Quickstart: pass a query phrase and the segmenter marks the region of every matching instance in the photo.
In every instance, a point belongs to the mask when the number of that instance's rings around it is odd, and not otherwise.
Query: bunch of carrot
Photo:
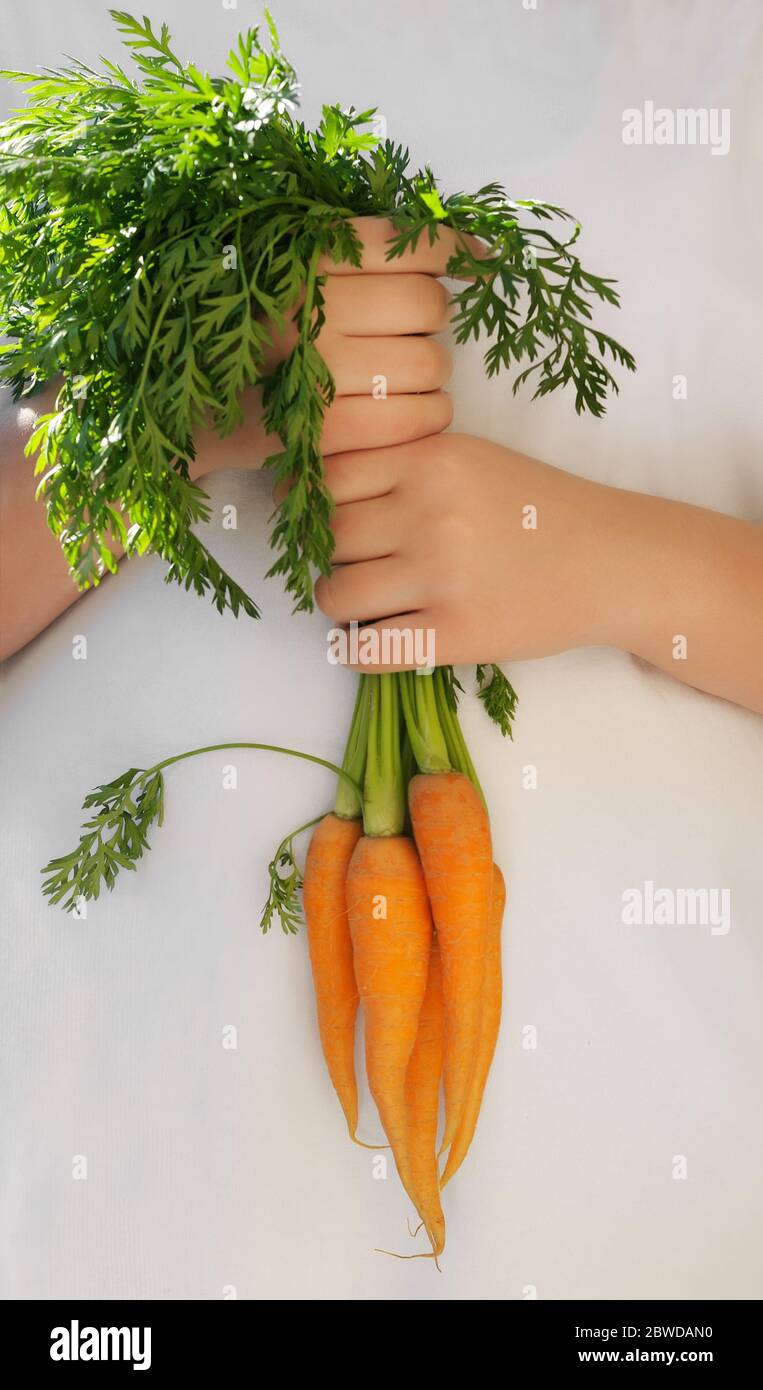
[[[367,1080],[403,1185],[427,1233],[435,1261],[446,1243],[440,1192],[461,1165],[473,1138],[500,1023],[502,982],[500,937],[505,898],[503,875],[493,860],[488,813],[458,721],[452,675],[441,667],[429,672],[361,677],[335,808],[316,825],[304,869],[304,905],[322,1048],[352,1138],[357,1142],[358,1097],[354,1058],[357,1013],[363,1002]],[[438,1144],[441,1083],[444,1093],[444,1128]]]

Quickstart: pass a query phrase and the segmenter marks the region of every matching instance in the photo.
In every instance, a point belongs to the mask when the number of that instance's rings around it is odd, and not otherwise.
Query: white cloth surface
[[[233,473],[214,479],[213,548],[263,605],[262,622],[236,621],[164,582],[159,561],[132,562],[7,665],[2,762],[4,858],[0,1075],[0,1294],[5,1297],[218,1298],[353,1300],[683,1297],[763,1297],[761,902],[763,721],[751,713],[693,691],[612,650],[587,650],[508,668],[521,700],[515,743],[503,742],[472,698],[463,702],[463,721],[492,811],[496,854],[510,883],[505,939],[506,1004],[499,1046],[472,1155],[447,1193],[448,1245],[441,1277],[427,1261],[397,1262],[373,1249],[411,1250],[397,1179],[374,1180],[371,1155],[348,1144],[318,1048],[304,938],[259,935],[268,857],[283,833],[331,803],[332,779],[317,768],[259,753],[198,758],[167,774],[167,818],[142,866],[77,922],[48,907],[39,892],[39,865],[75,844],[83,793],[122,770],[201,744],[236,738],[290,744],[338,759],[352,702],[353,678],[326,663],[323,617],[294,617],[276,582],[265,583],[269,480]],[[761,10],[755,0],[551,0],[478,3],[285,0],[275,7],[284,47],[300,73],[309,120],[324,100],[378,106],[417,164],[430,163],[450,190],[501,180],[515,196],[545,196],[581,217],[583,264],[619,279],[624,308],[605,317],[640,366],[602,422],[576,418],[570,398],[512,398],[508,377],[486,382],[474,344],[456,354],[456,424],[596,479],[763,519],[760,230]],[[63,51],[92,60],[119,47],[104,4],[28,0],[4,6],[0,34],[4,66],[55,64]],[[661,106],[729,107],[733,140],[726,157],[702,147],[624,146],[622,111],[650,99]],[[651,879],[657,886],[731,889],[732,929],[622,925],[621,893]],[[169,21],[180,51],[217,72],[236,31],[259,18],[259,8],[161,0],[152,17]],[[238,790],[222,790],[222,765],[238,764]],[[222,530],[220,508],[237,504],[238,530]],[[72,660],[73,635],[87,635],[88,660]],[[687,376],[688,399],[673,400],[673,376]],[[87,1181],[72,1178],[74,1155],[87,1156]],[[222,1047],[227,1025],[238,1029],[237,1051]],[[537,790],[522,787],[527,764],[537,767]],[[537,1049],[522,1047],[527,1025],[537,1028]],[[363,1133],[377,1134],[364,1098]],[[672,1176],[682,1154],[687,1178]]]

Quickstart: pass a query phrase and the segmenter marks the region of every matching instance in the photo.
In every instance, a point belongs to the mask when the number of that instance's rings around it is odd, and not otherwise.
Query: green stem
[[[360,674],[355,705],[343,761],[342,768],[356,786],[361,786],[365,775],[370,717],[370,691],[367,675]],[[340,818],[351,820],[359,818],[362,813],[362,801],[356,791],[351,788],[346,781],[340,781],[337,790],[333,813]]]
[[[192,749],[164,760],[142,772],[137,781],[142,782],[153,773],[164,769],[179,762],[207,753],[236,749],[243,749],[269,751],[305,760],[328,769],[347,784],[362,803],[362,794],[361,789],[344,769],[327,760],[305,752],[267,743],[253,742],[225,742]]]
[[[315,307],[315,292],[318,275],[318,266],[323,250],[322,242],[318,241],[312,250],[308,264],[304,290],[304,296],[301,312],[300,335],[300,341],[302,352],[304,353],[311,339],[313,326],[312,320]]]
[[[177,292],[177,286],[174,282],[167,292],[156,319],[144,353],[143,363],[140,376],[128,415],[127,422],[127,435],[132,439],[132,423],[139,403],[142,399],[148,372],[158,336],[165,316]]]
[[[404,833],[413,838],[413,832],[408,799],[408,787],[411,780],[416,774],[418,770],[412,748],[409,734],[404,721],[401,742],[401,762],[403,782],[405,789],[405,814]]]
[[[404,717],[414,756],[419,770],[424,773],[430,773],[453,770],[440,721],[434,689],[432,673],[420,675],[414,672],[402,672],[398,677]]]
[[[369,684],[370,702],[370,715],[364,788],[363,818],[365,835],[373,836],[397,836],[403,833],[406,805],[406,793],[400,749],[401,734],[400,702],[398,676],[385,674],[377,676],[365,676]]]
[[[485,803],[485,798],[465,740],[449,686],[445,668],[436,668],[433,676],[434,690],[438,713],[450,760],[453,768],[469,778]]]
[[[270,883],[269,893],[261,914],[260,925],[264,934],[268,932],[276,915],[279,919],[282,929],[287,935],[297,933],[300,916],[299,891],[302,885],[302,878],[294,852],[294,841],[298,836],[315,826],[324,818],[323,813],[293,830],[282,839],[268,865],[268,872]]]
[[[324,812],[296,828],[283,838],[274,856],[274,860],[285,847],[290,846],[295,839],[304,832],[320,823],[325,817],[326,813]]]

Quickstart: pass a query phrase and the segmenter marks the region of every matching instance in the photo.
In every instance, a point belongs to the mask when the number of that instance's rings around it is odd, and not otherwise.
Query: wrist
[[[599,484],[591,484],[588,500],[588,526],[590,542],[595,558],[592,589],[589,598],[589,644],[610,646],[639,655],[646,642],[647,627],[654,618],[662,597],[656,571],[659,546],[653,504],[660,501],[644,495]]]
[[[702,547],[693,544],[697,517],[710,515],[683,503],[630,491],[606,488],[602,500],[606,523],[607,540],[602,559],[603,623],[605,643],[653,662],[658,651],[666,661],[670,656],[672,639],[687,625],[705,586],[706,566]]]
[[[544,561],[552,566],[556,576],[552,603],[557,615],[551,618],[551,628],[558,628],[558,649],[588,646],[628,646],[637,616],[641,560],[638,553],[639,525],[630,501],[638,496],[573,475],[564,475],[564,483],[548,544],[551,556]]]

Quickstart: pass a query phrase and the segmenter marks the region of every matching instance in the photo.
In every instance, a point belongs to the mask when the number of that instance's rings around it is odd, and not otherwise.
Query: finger
[[[282,327],[270,320],[266,321],[263,325],[268,335],[268,341],[265,345],[263,357],[262,374],[266,375],[270,373],[289,356],[296,345],[299,338],[299,329],[291,311],[285,315]]]
[[[415,451],[419,442],[424,443],[427,436],[422,440],[385,446],[355,449],[324,455],[324,475],[328,490],[337,505],[384,496],[394,489],[406,468],[410,468],[416,461]],[[293,484],[292,480],[282,480],[274,486],[272,495],[276,505],[281,503]]]
[[[334,276],[368,273],[419,273],[437,276],[446,276],[448,262],[461,245],[465,245],[474,257],[481,259],[490,253],[486,244],[471,234],[457,232],[449,227],[438,227],[434,244],[430,244],[428,232],[423,231],[414,250],[409,247],[398,257],[391,260],[387,259],[390,241],[398,235],[391,221],[387,218],[369,217],[350,218],[359,238],[362,248],[362,267],[355,267],[349,262],[334,262],[329,255],[322,257],[319,266],[319,273]]]
[[[337,395],[364,395],[378,397],[380,389],[387,394],[406,394],[435,391],[444,386],[451,374],[452,360],[450,352],[444,344],[430,337],[413,335],[392,337],[354,337],[349,341],[345,336],[324,332],[319,336],[319,349],[335,380]]]
[[[323,290],[326,319],[332,332],[365,337],[442,332],[447,328],[449,319],[449,294],[439,280],[421,274],[387,275],[368,274],[351,281],[346,277],[330,277]]]
[[[337,398],[327,410],[321,440],[321,448],[324,455],[362,448],[378,448],[412,441],[444,430],[452,421],[453,409],[451,397],[445,392],[434,391],[415,395],[393,395],[380,400],[362,396],[345,396]]]
[[[435,289],[417,284],[419,277],[408,276],[396,280],[373,277],[373,287],[365,281],[343,282],[339,294],[332,290],[325,297],[326,322],[316,340],[319,351],[330,368],[340,394],[359,394],[372,389],[372,378],[381,373],[386,377],[388,392],[405,392],[436,389],[447,381],[451,373],[451,354],[446,346],[426,335],[443,331],[449,319],[449,297],[439,282],[431,282]],[[269,339],[263,357],[263,374],[268,374],[289,356],[299,338],[298,327],[289,315],[281,328],[272,323],[265,324]]]
[[[375,447],[350,448],[340,452],[324,452],[324,471],[326,484],[331,495],[337,505],[384,496],[395,489],[403,477],[415,471],[424,454],[430,451],[433,435],[428,434],[413,440]],[[273,497],[276,504],[283,500],[292,485],[288,482],[280,482],[273,488]],[[355,406],[359,403],[356,398],[347,398],[346,402],[335,402],[328,413],[335,411],[339,405]],[[369,408],[379,405],[379,402],[367,402]]]
[[[376,621],[400,612],[412,612],[418,609],[418,583],[411,564],[394,555],[337,568],[329,576],[320,576],[315,587],[315,599],[320,609],[335,623]]]
[[[421,456],[421,449],[427,445],[425,439],[384,447],[357,449],[334,453],[324,458],[325,478],[329,490],[337,505],[384,496],[395,488],[404,474],[414,469]]]
[[[331,525],[335,543],[332,559],[337,564],[356,564],[363,561],[382,558],[396,553],[406,529],[398,498],[388,495],[338,505],[332,514]]]

